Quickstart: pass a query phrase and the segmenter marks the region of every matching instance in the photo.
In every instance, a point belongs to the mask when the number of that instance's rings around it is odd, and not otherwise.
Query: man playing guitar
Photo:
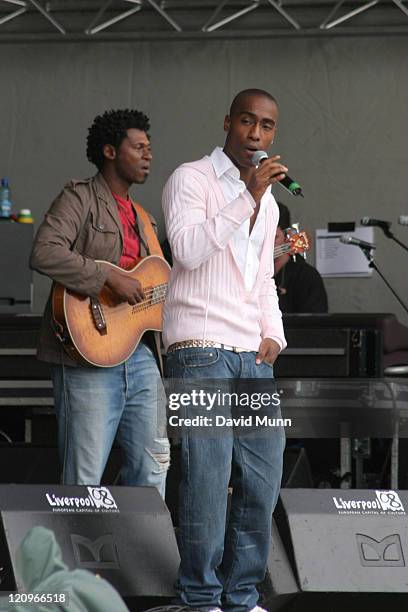
[[[138,110],[113,110],[96,117],[89,131],[87,142],[87,157],[99,170],[93,178],[69,181],[52,204],[36,235],[30,262],[32,268],[87,299],[97,300],[102,290],[108,290],[117,303],[137,305],[146,298],[140,281],[119,269],[132,267],[138,258],[153,254],[162,255],[149,215],[138,205],[134,205],[128,194],[132,184],[144,184],[149,174],[152,157],[148,133],[150,120]],[[165,433],[165,410],[159,370],[154,356],[155,340],[146,334],[131,355],[121,363],[112,367],[95,367],[76,362],[64,348],[65,338],[53,315],[52,302],[49,298],[44,314],[37,357],[54,364],[53,373],[54,400],[58,424],[58,441],[63,484],[99,484],[115,437],[123,450],[122,485],[156,486],[163,496],[169,459],[169,445]]]

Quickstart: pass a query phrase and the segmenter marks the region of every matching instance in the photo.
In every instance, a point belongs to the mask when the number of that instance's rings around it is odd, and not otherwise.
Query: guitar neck
[[[286,253],[290,252],[292,249],[292,245],[290,244],[283,244],[274,248],[274,259],[275,259]]]

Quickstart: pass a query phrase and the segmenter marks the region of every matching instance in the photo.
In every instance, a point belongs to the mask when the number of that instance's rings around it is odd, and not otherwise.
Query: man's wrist
[[[279,351],[279,352],[282,351],[282,344],[279,338],[272,336],[266,336],[262,339],[267,339],[272,340],[278,345]]]

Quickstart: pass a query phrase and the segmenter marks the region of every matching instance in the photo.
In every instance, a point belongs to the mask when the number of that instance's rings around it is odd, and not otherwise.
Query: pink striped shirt
[[[163,341],[166,349],[175,342],[192,339],[210,340],[257,351],[261,340],[266,337],[274,339],[283,350],[286,345],[273,275],[273,252],[274,240],[279,212],[273,197],[266,209],[265,224],[265,237],[261,253],[257,278],[250,292],[245,289],[245,282],[234,255],[232,237],[241,224],[252,215],[255,203],[248,191],[244,191],[241,195],[227,204],[210,158],[207,156],[198,161],[184,164],[175,170],[167,182],[163,194],[163,207],[167,233],[173,256],[173,265],[164,309],[163,330]]]

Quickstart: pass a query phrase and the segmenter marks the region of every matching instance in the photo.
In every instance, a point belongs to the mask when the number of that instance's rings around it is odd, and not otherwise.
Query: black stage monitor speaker
[[[1,485],[0,490],[0,590],[9,591],[23,588],[16,573],[16,551],[28,530],[38,524],[52,530],[62,550],[63,559],[70,569],[86,569],[107,579],[124,598],[149,597],[171,597],[179,563],[179,554],[169,512],[156,489],[145,487],[107,487],[43,485]]]
[[[281,494],[282,505],[278,525],[289,555],[292,559],[301,590],[311,592],[383,592],[408,593],[407,567],[408,557],[408,525],[406,512],[408,508],[408,493],[404,491],[313,489],[282,489]]]
[[[406,609],[408,598],[407,566],[408,562],[408,491],[398,491],[336,489],[282,489],[279,502],[275,511],[270,552],[266,577],[263,583],[258,587],[261,594],[260,604],[271,612],[278,610],[294,612],[304,612],[309,609],[315,612],[359,612],[367,610],[378,612],[388,608],[398,612]]]

